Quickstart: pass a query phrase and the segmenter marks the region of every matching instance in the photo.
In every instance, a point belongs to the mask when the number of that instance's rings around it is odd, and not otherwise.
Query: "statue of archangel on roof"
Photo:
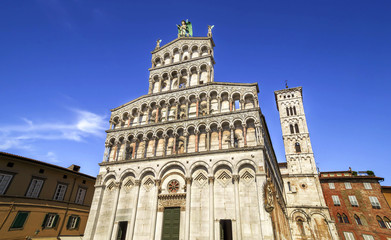
[[[178,31],[178,37],[186,37],[193,36],[192,23],[187,20],[182,20],[181,23],[181,25],[177,25]]]

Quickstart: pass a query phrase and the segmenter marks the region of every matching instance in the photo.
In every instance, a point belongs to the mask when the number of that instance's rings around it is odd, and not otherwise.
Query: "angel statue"
[[[177,25],[178,31],[178,37],[180,37],[193,36],[192,25],[188,20],[182,20],[181,23],[181,25]]]
[[[156,46],[155,49],[159,49],[160,48],[160,44],[162,40],[160,39],[159,38],[156,42]]]
[[[214,27],[214,25],[208,25],[208,32],[207,36],[210,37],[212,37],[212,30]]]

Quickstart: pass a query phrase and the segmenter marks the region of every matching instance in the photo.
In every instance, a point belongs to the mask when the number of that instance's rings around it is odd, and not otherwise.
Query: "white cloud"
[[[14,148],[17,149],[27,149],[32,148],[32,142],[40,140],[58,140],[83,141],[91,136],[98,137],[104,137],[105,135],[104,131],[107,123],[105,116],[101,116],[94,113],[83,110],[75,109],[70,109],[70,111],[74,113],[74,119],[68,123],[60,122],[52,122],[38,123],[26,118],[21,118],[25,123],[18,125],[0,126],[0,150],[6,150]],[[47,156],[48,159],[54,159],[54,153],[49,152]]]

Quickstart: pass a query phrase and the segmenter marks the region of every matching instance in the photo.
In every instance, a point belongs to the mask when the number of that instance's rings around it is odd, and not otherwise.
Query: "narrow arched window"
[[[337,217],[338,224],[339,223],[343,223],[343,220],[340,214],[338,212]]]
[[[300,143],[296,142],[295,145],[295,147],[296,153],[300,153],[301,151]]]
[[[294,129],[293,125],[290,125],[290,130],[291,134],[294,134]]]
[[[300,218],[297,220],[297,224],[301,235],[304,236],[305,234],[304,225],[304,221]]]
[[[289,108],[290,112],[290,115],[293,115],[293,111],[292,107]]]
[[[390,229],[391,229],[391,222],[389,218],[385,217],[384,216],[384,221],[387,228]]]
[[[355,220],[357,225],[362,225],[362,223],[360,217],[355,214],[354,217]]]
[[[289,115],[289,110],[287,106],[286,111],[288,117]]]
[[[383,220],[380,216],[376,216],[376,220],[378,221],[380,227],[382,228],[386,228],[385,222]]]
[[[295,132],[298,133],[299,133],[299,129],[298,124],[295,124]]]
[[[296,109],[294,105],[293,110],[294,115],[297,115]]]
[[[345,223],[349,223],[349,219],[348,219],[347,215],[343,214],[342,216],[344,224]]]

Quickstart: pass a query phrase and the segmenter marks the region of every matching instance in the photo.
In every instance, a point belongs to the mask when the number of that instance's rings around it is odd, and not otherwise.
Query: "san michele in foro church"
[[[339,239],[336,228],[324,199],[310,140],[303,103],[303,92],[301,86],[275,91],[276,106],[279,111],[287,162],[278,163],[274,152],[266,122],[258,101],[259,88],[257,83],[233,83],[214,78],[214,42],[212,36],[213,26],[208,26],[207,37],[194,37],[191,23],[187,20],[178,25],[178,37],[161,47],[159,39],[152,53],[152,65],[149,71],[149,90],[147,94],[111,110],[110,128],[107,132],[104,155],[97,178],[94,195],[84,237],[87,240],[190,240],[313,239]]]

